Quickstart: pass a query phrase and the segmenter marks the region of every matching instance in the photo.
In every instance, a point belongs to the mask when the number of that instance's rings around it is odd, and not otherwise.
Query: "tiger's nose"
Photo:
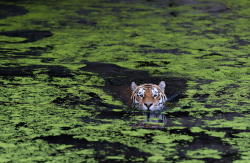
[[[145,102],[144,104],[148,109],[154,104],[152,102]]]

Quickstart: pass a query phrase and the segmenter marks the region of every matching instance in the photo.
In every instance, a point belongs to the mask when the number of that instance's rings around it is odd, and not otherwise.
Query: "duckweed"
[[[202,0],[188,1],[154,0],[150,1],[142,0],[129,1],[125,0],[114,1],[110,0],[39,1],[28,1],[2,1],[0,16],[0,104],[1,108],[0,119],[1,130],[0,135],[0,162],[134,162],[204,162],[208,161],[233,162],[246,162],[250,160],[249,153],[249,86],[250,82],[249,41],[249,0],[229,0],[207,1]],[[140,82],[167,80],[166,93],[168,97],[176,94],[176,98],[166,104],[166,109],[160,115],[150,119],[142,113],[130,111],[123,97],[133,80]],[[105,63],[102,70],[93,68],[86,70],[88,63]]]

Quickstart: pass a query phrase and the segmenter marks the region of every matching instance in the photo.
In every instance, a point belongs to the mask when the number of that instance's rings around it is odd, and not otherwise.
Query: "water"
[[[249,153],[249,124],[250,120],[249,111],[249,37],[249,0],[242,0],[236,3],[228,0],[211,1],[180,0],[176,1],[168,0],[139,0],[103,1],[97,0],[89,1],[85,0],[63,1],[4,1],[0,1],[0,104],[1,108],[0,119],[1,130],[0,135],[0,161],[5,162],[163,162],[230,162],[239,161],[246,162],[250,160]],[[171,100],[166,103],[166,108],[160,112],[142,112],[130,108],[130,85],[133,81],[139,84],[166,82],[166,95]]]

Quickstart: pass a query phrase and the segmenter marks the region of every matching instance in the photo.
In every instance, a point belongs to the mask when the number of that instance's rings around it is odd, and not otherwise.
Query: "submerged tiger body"
[[[131,85],[132,94],[131,97],[133,107],[143,110],[147,110],[152,111],[160,110],[165,107],[164,106],[164,105],[167,100],[167,98],[164,92],[165,92],[165,82],[163,81],[161,81],[159,85],[153,84],[144,84],[137,86],[135,82],[132,82]]]

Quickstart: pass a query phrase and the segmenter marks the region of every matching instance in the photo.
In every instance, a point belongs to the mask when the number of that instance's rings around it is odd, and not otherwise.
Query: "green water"
[[[250,25],[250,2],[246,0],[213,0],[209,1],[201,0],[102,0],[60,0],[42,1],[20,0],[12,1],[2,0],[0,4],[0,104],[0,162],[188,162],[231,162],[244,163],[250,161],[250,138],[249,129],[250,118],[249,109],[250,63],[249,59]],[[166,103],[168,109],[161,114],[167,119],[165,123],[157,116],[148,121],[146,116],[142,113],[131,113],[126,103],[126,89],[134,79],[140,83],[150,81],[159,82],[163,79],[167,81],[166,92],[168,97],[178,93],[178,99]]]

